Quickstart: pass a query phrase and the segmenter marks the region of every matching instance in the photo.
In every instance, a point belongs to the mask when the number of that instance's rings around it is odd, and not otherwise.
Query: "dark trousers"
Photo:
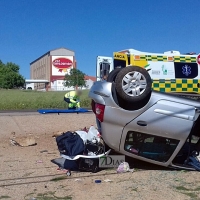
[[[71,103],[69,98],[64,97],[64,101],[68,103],[68,104]],[[76,109],[76,107],[69,108],[68,106],[68,109]]]
[[[64,97],[64,101],[68,103],[71,103],[69,98]]]

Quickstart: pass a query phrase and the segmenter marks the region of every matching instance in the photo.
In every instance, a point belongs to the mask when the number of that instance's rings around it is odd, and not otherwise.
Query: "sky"
[[[0,58],[4,63],[9,62],[14,62],[20,66],[20,73],[26,78],[30,78],[30,62],[31,62],[50,50],[57,48],[64,47],[75,51],[78,69],[89,75],[96,75],[96,56],[112,56],[115,51],[131,48],[142,51],[156,53],[161,53],[170,50],[177,50],[183,53],[193,52],[200,53],[200,0],[101,0],[0,0]]]

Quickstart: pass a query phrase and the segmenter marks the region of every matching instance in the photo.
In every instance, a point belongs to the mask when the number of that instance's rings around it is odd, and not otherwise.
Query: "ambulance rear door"
[[[105,77],[107,77],[109,73],[113,70],[113,59],[112,57],[98,56],[97,57],[96,72],[97,81],[101,80]]]

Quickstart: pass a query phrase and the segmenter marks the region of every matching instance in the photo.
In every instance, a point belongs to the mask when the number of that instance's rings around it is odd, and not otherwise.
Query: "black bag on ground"
[[[74,156],[78,155],[83,154],[84,149],[85,147],[83,141],[80,136],[76,133],[73,133],[69,131],[58,137],[57,136],[56,140],[58,148],[58,149],[60,152],[61,153],[68,156]]]

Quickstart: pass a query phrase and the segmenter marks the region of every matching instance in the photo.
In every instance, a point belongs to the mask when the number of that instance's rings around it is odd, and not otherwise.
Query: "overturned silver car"
[[[131,66],[121,69],[116,69],[110,73],[107,81],[96,81],[90,90],[89,95],[93,102],[93,111],[96,115],[101,131],[102,137],[106,144],[112,149],[124,155],[155,164],[163,166],[194,170],[200,170],[200,164],[198,154],[200,150],[200,102],[178,97],[174,95],[152,91],[151,86],[151,79],[147,71],[140,67]]]

